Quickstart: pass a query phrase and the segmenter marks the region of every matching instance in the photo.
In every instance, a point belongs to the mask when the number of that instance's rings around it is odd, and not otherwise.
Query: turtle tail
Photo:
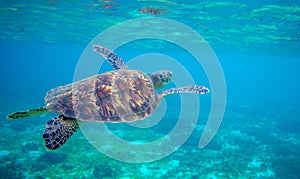
[[[34,116],[45,114],[49,112],[45,107],[39,107],[41,108],[37,108],[25,111],[19,112],[15,112],[7,116],[8,119],[12,119],[23,118]]]

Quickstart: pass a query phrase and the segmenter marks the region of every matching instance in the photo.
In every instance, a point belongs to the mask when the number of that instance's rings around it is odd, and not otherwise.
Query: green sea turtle
[[[48,121],[44,130],[43,137],[45,141],[45,145],[48,149],[55,150],[65,143],[68,138],[79,128],[79,121],[102,122],[129,122],[143,119],[150,115],[156,109],[162,98],[168,95],[178,93],[195,93],[204,94],[209,92],[208,88],[201,86],[188,86],[168,89],[157,93],[156,89],[162,88],[170,82],[172,73],[165,70],[156,72],[148,75],[138,70],[130,70],[121,58],[116,54],[110,50],[101,46],[94,45],[93,49],[104,57],[113,67],[113,71],[102,73],[65,86],[60,86],[52,89],[45,95],[45,102],[46,106],[22,112],[16,112],[7,116],[10,119],[23,118],[52,112],[60,114],[60,115]]]

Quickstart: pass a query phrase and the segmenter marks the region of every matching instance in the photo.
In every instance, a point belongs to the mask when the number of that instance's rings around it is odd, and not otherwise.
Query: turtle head
[[[151,79],[154,85],[155,89],[163,88],[165,86],[171,81],[172,73],[172,72],[165,70],[161,70],[163,71],[158,71],[151,74],[149,76]]]

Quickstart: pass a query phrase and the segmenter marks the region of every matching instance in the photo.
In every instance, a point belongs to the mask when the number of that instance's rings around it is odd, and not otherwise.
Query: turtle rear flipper
[[[79,127],[78,122],[76,119],[63,116],[64,115],[60,115],[59,117],[53,118],[46,123],[46,127],[43,134],[43,137],[45,141],[45,147],[51,150],[54,150],[58,148],[65,143],[68,138],[77,131],[78,127]]]
[[[19,112],[15,112],[7,116],[8,119],[12,119],[23,118],[34,116],[45,114],[49,112],[45,107],[39,107],[41,108],[37,108],[25,111]]]

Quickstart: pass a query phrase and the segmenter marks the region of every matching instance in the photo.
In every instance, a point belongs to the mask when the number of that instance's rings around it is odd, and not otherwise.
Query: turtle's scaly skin
[[[23,118],[35,116],[44,114],[48,113],[48,110],[43,107],[39,107],[41,108],[37,108],[25,111],[19,112],[15,112],[7,116],[7,118],[12,119]]]
[[[160,101],[160,98],[155,91],[154,85],[149,77],[143,72],[136,70],[117,70],[96,75],[69,85],[62,86],[55,88],[48,92],[45,98],[46,106],[47,110],[61,114],[67,117],[74,118],[81,120],[88,121],[122,122],[128,122],[143,119],[152,113]]]
[[[115,53],[109,49],[106,48],[98,45],[93,45],[93,47],[94,51],[99,53],[101,55],[109,62],[113,69],[114,70],[120,70],[118,69],[124,70],[128,70],[128,68],[127,66],[121,57],[120,57]]]
[[[68,138],[76,132],[79,126],[78,121],[75,119],[66,117],[62,115],[58,115],[60,116],[54,118],[50,120],[46,123],[46,127],[43,134],[43,137],[45,141],[45,146],[49,149],[54,150],[58,148],[66,142]]]

